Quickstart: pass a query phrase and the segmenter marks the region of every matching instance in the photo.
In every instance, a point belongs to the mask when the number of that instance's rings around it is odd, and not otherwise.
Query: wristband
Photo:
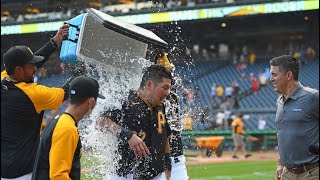
[[[51,39],[50,37],[50,42],[53,48],[57,49],[59,47],[55,42],[52,37]]]
[[[128,141],[130,140],[133,134],[134,133],[126,129],[122,128],[120,128],[119,137],[120,139]]]
[[[171,171],[172,167],[171,163],[170,154],[165,154],[165,166],[166,170]]]

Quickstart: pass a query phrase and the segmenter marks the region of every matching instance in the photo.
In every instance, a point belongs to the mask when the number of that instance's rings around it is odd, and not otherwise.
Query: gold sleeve
[[[40,85],[36,83],[29,84],[23,82],[21,83],[15,84],[26,93],[33,103],[36,110],[39,113],[44,110],[57,110],[61,104],[63,100],[65,92],[62,88],[56,88]]]
[[[9,75],[7,74],[6,70],[3,70],[1,73],[1,80],[2,80]]]
[[[50,168],[49,175],[50,179],[61,180],[68,180],[70,179],[69,175],[71,171],[74,154],[76,150],[79,138],[78,132],[77,132],[75,128],[69,127],[65,127],[57,128],[57,126],[53,133],[52,137],[52,141],[51,148],[49,154],[49,164]]]

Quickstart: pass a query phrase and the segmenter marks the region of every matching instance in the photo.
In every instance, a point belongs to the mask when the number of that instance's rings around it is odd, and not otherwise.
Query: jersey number
[[[140,137],[142,141],[146,138],[146,133],[142,131],[138,133],[135,131],[133,133]]]
[[[163,113],[162,112],[158,112],[158,126],[157,130],[159,134],[161,134],[163,130],[163,125],[164,125],[166,121],[165,122],[165,117]],[[141,140],[144,140],[146,137],[146,133],[142,131],[138,133],[135,131],[134,130],[134,134],[135,134],[141,138]]]

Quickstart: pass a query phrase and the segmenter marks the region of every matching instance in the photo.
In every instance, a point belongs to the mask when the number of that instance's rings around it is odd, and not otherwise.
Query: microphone
[[[312,144],[314,145],[310,145],[308,149],[310,153],[314,154],[315,155],[319,155],[319,144]]]

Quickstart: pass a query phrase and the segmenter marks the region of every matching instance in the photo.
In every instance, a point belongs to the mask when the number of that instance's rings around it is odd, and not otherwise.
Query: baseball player
[[[128,99],[122,106],[121,110],[108,111],[104,113],[104,121],[112,121],[124,128],[129,130],[140,137],[148,148],[150,153],[146,158],[136,157],[127,140],[133,135],[128,133],[126,136],[120,136],[120,140],[118,150],[121,157],[118,162],[116,174],[109,179],[118,180],[127,180],[138,179],[145,180],[149,179],[156,180],[163,180],[170,179],[170,171],[171,169],[169,137],[171,133],[169,126],[166,120],[163,102],[170,92],[171,84],[171,73],[165,68],[159,65],[152,65],[145,70],[139,89],[136,91],[130,91]]]
[[[97,98],[105,99],[106,98],[99,93],[99,84],[95,79],[84,76],[79,76],[70,81],[69,96],[70,103],[64,112],[51,120],[46,127],[43,132],[37,152],[33,169],[32,180],[55,179],[67,179],[80,180],[81,170],[80,163],[81,151],[82,147],[77,125],[82,120],[84,116],[89,114],[93,109],[96,106]]]

